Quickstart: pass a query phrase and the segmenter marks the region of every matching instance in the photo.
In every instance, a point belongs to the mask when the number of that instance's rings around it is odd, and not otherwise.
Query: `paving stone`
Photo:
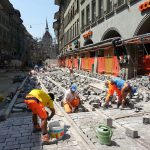
[[[56,144],[56,146],[54,145],[55,146],[51,145],[43,145],[43,150],[47,150],[51,149],[49,150],[54,149],[56,150],[58,148]]]
[[[25,144],[21,144],[21,148],[30,148],[34,146],[34,143],[29,143],[31,142]]]
[[[114,126],[113,125],[113,121],[112,118],[106,118],[108,117],[104,118],[104,124],[110,127]]]
[[[29,139],[29,136],[24,136],[20,137],[17,137],[16,140],[18,141],[22,140],[26,140]]]
[[[32,141],[29,139],[22,139],[18,141],[19,144],[23,144],[30,143]]]
[[[18,145],[8,145],[10,146],[6,145],[4,148],[4,150],[8,150],[19,149],[20,147],[19,143]]]
[[[34,142],[34,147],[41,146],[42,146],[42,141],[37,141],[39,142]],[[32,140],[32,142],[33,142],[33,141]]]
[[[1,143],[5,142],[5,138],[0,138],[0,143]]]
[[[30,148],[22,148],[19,150],[30,150]],[[37,150],[38,150],[38,149],[37,148]]]
[[[7,142],[8,147],[10,145],[15,145],[19,144],[18,141],[10,141],[12,142]]]
[[[143,124],[150,124],[150,116],[143,116]]]
[[[14,134],[10,136],[13,137],[17,137],[15,138],[20,137],[22,136],[21,133],[17,133],[19,134]]]
[[[31,134],[31,132],[25,132],[20,134],[23,136],[30,136]]]
[[[99,103],[92,103],[92,106],[95,108],[99,108]]]
[[[132,138],[138,138],[138,131],[130,127],[126,127],[126,135]]]
[[[67,143],[68,145],[73,146],[77,146],[78,144],[78,142],[76,141],[71,141]]]
[[[42,150],[44,148],[41,146],[35,146],[37,147],[32,147],[31,150]]]
[[[6,143],[0,143],[0,150],[4,150],[3,149],[6,145]]]
[[[7,137],[6,142],[11,142],[16,141],[16,140],[15,136],[14,138],[8,138]]]

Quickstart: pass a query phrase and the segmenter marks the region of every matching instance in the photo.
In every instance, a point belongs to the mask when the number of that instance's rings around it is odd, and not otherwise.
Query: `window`
[[[96,19],[96,0],[93,0],[92,3],[92,21],[93,23]]]
[[[81,0],[81,6],[85,1],[86,0]]]
[[[79,18],[77,21],[77,35],[79,35]]]
[[[73,14],[72,18],[74,18],[75,13],[74,9],[75,11],[74,6],[75,3],[73,3],[72,10],[72,16]]]
[[[124,4],[125,2],[125,0],[118,0],[117,5],[120,6]]]
[[[95,52],[90,52],[90,57],[95,57]]]
[[[107,13],[108,13],[112,12],[113,8],[113,4],[112,0],[107,0]]]
[[[79,0],[77,0],[77,13],[79,10]]]
[[[100,49],[99,51],[98,49],[98,57],[104,57],[104,50]]]
[[[75,38],[77,35],[77,23],[76,21],[74,25],[75,33]]]
[[[73,39],[75,36],[75,24],[73,24]]]
[[[85,56],[85,54],[83,52],[81,55],[81,58],[84,58]]]
[[[100,18],[103,17],[104,13],[104,7],[103,9],[104,5],[104,0],[100,0],[97,2],[99,2],[98,6],[99,4],[99,10],[98,8],[99,12],[99,16]]]
[[[86,25],[89,25],[90,23],[90,8],[89,4],[86,8]]]
[[[81,15],[82,17],[81,16],[82,20],[81,18],[82,23],[82,28],[84,28],[85,22],[84,23],[85,17],[84,10],[83,9]]]

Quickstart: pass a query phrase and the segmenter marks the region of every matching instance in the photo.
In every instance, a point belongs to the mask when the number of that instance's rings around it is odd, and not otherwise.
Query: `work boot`
[[[118,110],[121,104],[121,102],[117,102],[117,108]]]
[[[125,108],[125,101],[122,101],[122,109]]]
[[[38,124],[36,125],[35,125],[32,132],[34,133],[41,132],[41,128],[39,124]]]
[[[49,142],[50,142],[50,136],[47,134],[49,133],[42,135],[41,138],[42,142],[45,142],[43,143],[47,142],[46,143]]]

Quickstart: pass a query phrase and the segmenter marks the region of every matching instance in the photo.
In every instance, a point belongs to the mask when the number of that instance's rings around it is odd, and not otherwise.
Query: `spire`
[[[46,26],[45,30],[49,32],[48,24],[47,19],[46,17]]]

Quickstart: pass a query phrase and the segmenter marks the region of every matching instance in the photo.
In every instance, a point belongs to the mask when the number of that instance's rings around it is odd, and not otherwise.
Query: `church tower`
[[[49,32],[49,29],[47,19],[46,17],[46,26],[45,31],[48,32]]]
[[[45,60],[48,58],[52,59],[51,58],[53,57],[52,46],[52,37],[50,33],[49,34],[49,29],[47,19],[46,17],[46,23],[45,32],[42,38],[42,59]]]

